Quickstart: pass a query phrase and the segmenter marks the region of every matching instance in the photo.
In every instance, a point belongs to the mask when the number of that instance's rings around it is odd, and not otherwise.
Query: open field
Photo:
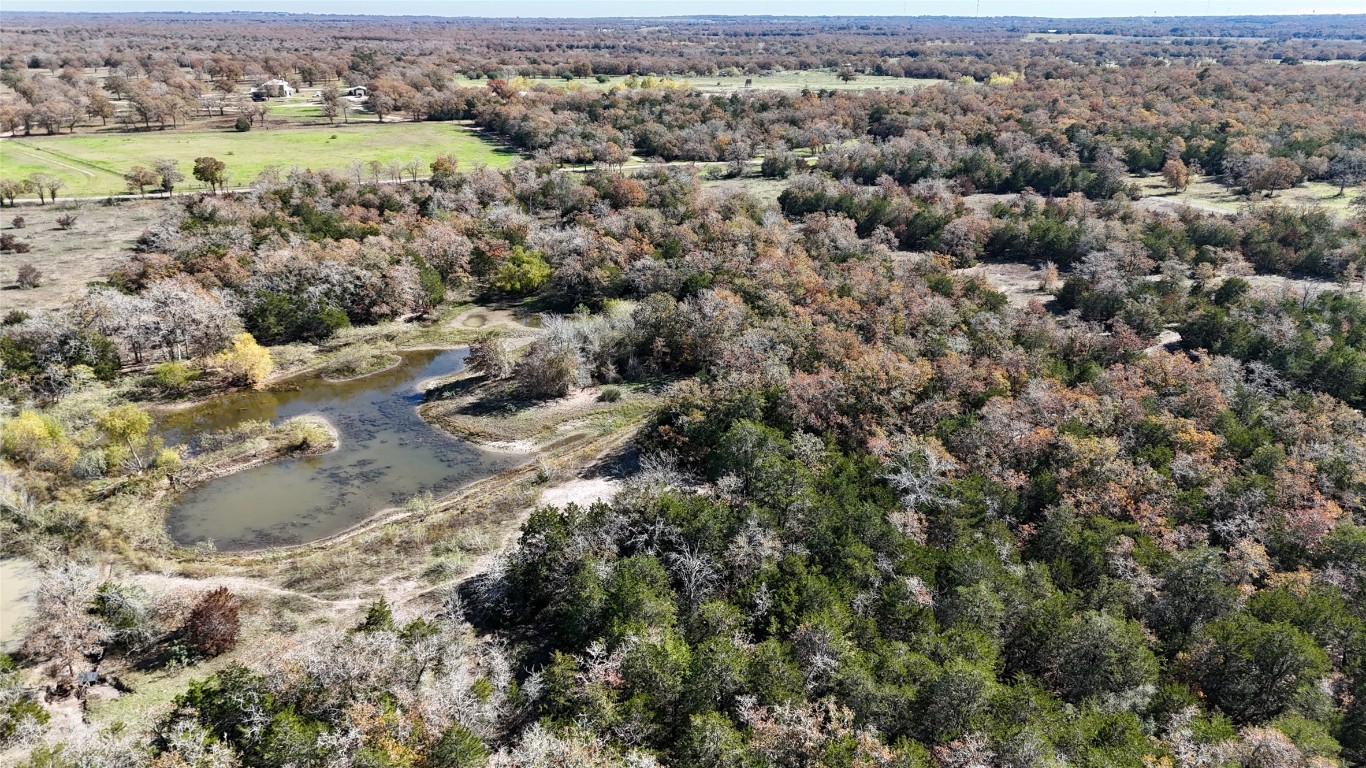
[[[670,79],[683,82],[705,93],[728,94],[746,90],[746,80],[752,81],[749,90],[774,90],[797,93],[805,89],[816,91],[823,89],[843,91],[894,90],[923,87],[943,82],[938,80],[869,75],[859,75],[854,81],[844,82],[831,70],[783,71],[766,75],[714,77],[705,76],[675,77]],[[532,81],[559,87],[585,87],[603,90],[624,84],[626,76],[611,77],[604,83],[600,83],[594,78],[580,78],[570,81],[559,78],[539,78]]]
[[[230,187],[248,185],[265,167],[345,170],[354,162],[422,159],[424,163],[439,154],[454,154],[465,167],[484,165],[503,167],[511,164],[517,156],[485,140],[464,125],[452,123],[377,123],[371,120],[342,125],[305,128],[280,128],[245,132],[172,131],[0,139],[0,175],[20,178],[39,171],[56,174],[68,182],[61,196],[99,196],[126,193],[122,175],[135,164],[149,165],[158,158],[176,158],[187,178],[180,189],[198,190],[203,186],[189,176],[195,157],[210,155],[226,162]]]
[[[702,182],[703,188],[717,193],[721,195],[727,195],[742,191],[747,192],[766,204],[777,205],[778,198],[787,187],[789,182],[785,179],[774,179],[751,176],[740,178],[706,180]]]
[[[29,244],[32,251],[22,254],[0,253],[0,307],[27,310],[57,308],[71,297],[81,295],[89,282],[100,280],[118,265],[143,231],[160,217],[166,202],[159,200],[131,200],[110,206],[89,201],[80,203],[65,202],[54,205],[25,207],[17,209],[5,208],[2,215],[3,231]],[[19,290],[15,284],[17,270],[24,263],[35,264],[45,276],[38,288]],[[70,230],[61,230],[55,220],[65,214],[75,214],[78,220]],[[22,229],[13,228],[12,219],[22,215],[27,225]]]
[[[1185,192],[1177,194],[1167,187],[1159,174],[1146,177],[1133,177],[1133,181],[1139,185],[1145,196],[1144,201],[1148,206],[1162,207],[1181,204],[1216,212],[1233,213],[1250,204],[1269,202],[1291,205],[1319,204],[1341,218],[1350,215],[1352,199],[1366,191],[1359,188],[1348,188],[1345,195],[1340,195],[1338,186],[1322,182],[1305,182],[1291,189],[1277,192],[1273,196],[1254,200],[1215,181],[1213,177],[1202,177],[1192,183]]]

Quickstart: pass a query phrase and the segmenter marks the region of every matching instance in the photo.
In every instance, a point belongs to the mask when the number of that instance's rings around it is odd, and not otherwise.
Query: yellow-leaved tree
[[[273,370],[274,365],[268,349],[260,345],[250,333],[243,332],[235,335],[226,349],[212,358],[213,364],[225,371],[234,383],[244,384],[257,388],[262,386]]]

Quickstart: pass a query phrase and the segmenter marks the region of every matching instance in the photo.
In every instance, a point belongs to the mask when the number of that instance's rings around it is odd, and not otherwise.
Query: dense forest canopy
[[[23,132],[22,111],[110,87],[160,96],[260,76],[363,84],[407,119],[468,120],[524,154],[505,171],[435,157],[424,179],[272,169],[246,190],[172,198],[115,270],[58,311],[8,311],[0,338],[0,535],[5,549],[46,567],[34,624],[14,664],[0,665],[0,741],[26,744],[30,766],[646,766],[816,768],[1020,766],[1322,768],[1366,762],[1366,206],[1355,204],[1366,176],[1366,79],[1350,60],[1366,58],[1361,17],[1062,20],[731,19],[523,21],[163,14],[69,16],[7,13],[0,41],[13,130]],[[221,587],[189,599],[140,587],[140,573],[226,574],[242,563],[297,587],[307,549],[249,558],[174,546],[127,512],[239,434],[169,448],[144,407],[269,381],[270,363],[332,344],[438,328],[464,303],[533,309],[543,319],[517,346],[494,332],[471,337],[468,378],[428,389],[425,414],[472,390],[484,411],[544,412],[587,392],[647,391],[659,397],[626,448],[603,458],[626,475],[612,499],[528,508],[511,545],[459,579],[437,564],[461,546],[456,532],[428,536],[419,516],[391,524],[382,545],[410,560],[423,588],[401,603],[380,597],[301,623]],[[43,736],[49,716],[23,675],[66,682],[91,666],[194,672],[133,724]],[[903,88],[705,92],[689,81],[735,74],[818,69],[942,82]],[[1234,210],[1181,202],[1193,177],[1242,197]],[[1309,180],[1341,193],[1338,207],[1288,204],[1279,196]],[[1028,291],[993,284],[991,267],[1031,267]],[[554,87],[533,78],[629,77],[604,89]],[[292,447],[322,439],[299,431],[269,438]],[[1173,197],[1147,195],[1140,184],[1160,177]],[[352,598],[373,584],[330,587]]]

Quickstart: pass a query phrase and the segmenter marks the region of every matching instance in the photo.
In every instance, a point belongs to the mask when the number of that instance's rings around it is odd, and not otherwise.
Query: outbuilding
[[[287,81],[278,78],[263,82],[256,87],[253,91],[253,95],[258,94],[267,97],[275,98],[292,96],[296,91],[294,87],[290,85]]]

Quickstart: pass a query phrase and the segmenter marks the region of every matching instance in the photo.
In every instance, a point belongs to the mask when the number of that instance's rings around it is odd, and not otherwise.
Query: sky
[[[1366,13],[1366,0],[838,0],[580,0],[509,0],[493,3],[483,0],[203,0],[5,0],[0,5],[0,19],[4,10],[83,11],[267,11],[317,13],[414,14],[452,16],[551,17],[713,15],[777,14],[782,15],[902,15],[998,16],[1005,15],[1063,17],[1347,13]]]

